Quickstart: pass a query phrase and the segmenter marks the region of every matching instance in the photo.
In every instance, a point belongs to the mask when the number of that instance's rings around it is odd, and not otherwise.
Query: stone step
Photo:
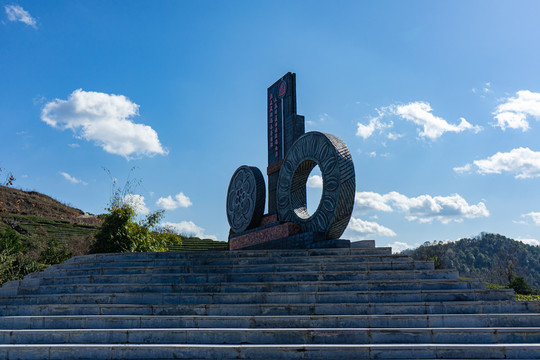
[[[255,303],[247,304],[116,304],[112,303],[82,304],[36,304],[0,305],[0,316],[89,315],[190,315],[209,316],[253,316],[308,315],[362,315],[407,314],[473,314],[540,313],[540,302],[534,301],[521,301],[507,300],[505,301],[477,301],[433,302],[429,301],[400,303],[401,302],[361,303],[341,303],[337,305],[333,303],[301,303],[293,304],[273,303],[259,304]]]
[[[462,290],[388,291],[339,291],[294,293],[286,292],[273,292],[261,293],[257,292],[233,293],[150,293],[146,292],[134,293],[125,292],[96,294],[61,294],[24,296],[0,296],[0,305],[65,304],[198,304],[284,304],[307,303],[333,303],[337,306],[342,303],[370,303],[393,302],[439,302],[491,300],[510,300],[514,298],[514,291],[510,289],[484,290],[469,289]]]
[[[391,247],[378,247],[376,248],[343,248],[321,249],[299,250],[283,250],[221,251],[189,252],[169,252],[157,253],[153,252],[145,253],[112,253],[84,255],[71,258],[63,264],[78,262],[85,262],[92,263],[96,261],[113,261],[125,259],[184,259],[229,258],[294,258],[308,257],[331,256],[380,255],[391,255]]]
[[[0,358],[14,358],[24,360],[43,360],[76,358],[80,360],[123,359],[224,359],[321,359],[329,360],[336,359],[491,359],[499,358],[514,359],[540,359],[540,344],[512,344],[500,343],[495,344],[401,344],[307,345],[295,344],[291,345],[277,344],[251,345],[204,345],[188,344],[184,345],[168,344],[155,345],[151,344],[110,344],[94,345],[90,344],[30,345],[0,345]]]
[[[126,293],[224,293],[257,292],[261,293],[276,292],[326,292],[347,291],[380,292],[378,291],[447,290],[486,289],[485,283],[479,280],[461,280],[401,279],[402,280],[354,281],[303,281],[273,282],[269,283],[263,282],[225,283],[227,282],[213,283],[187,284],[162,284],[158,283],[144,284],[127,283],[123,284],[85,284],[63,285],[22,286],[15,289],[17,291],[9,295],[59,294],[89,294],[113,293],[120,289]]]
[[[540,343],[540,327],[502,327],[500,328],[262,328],[196,328],[104,329],[87,329],[21,330],[0,330],[0,344],[212,344],[371,344],[391,344],[396,343],[419,344],[486,344],[505,343],[509,344]]]
[[[90,276],[86,275],[72,276],[51,276],[45,275],[29,277],[22,280],[12,282],[11,286],[61,285],[76,284],[111,284],[128,283],[147,284],[151,283],[174,284],[193,284],[227,282],[231,283],[258,282],[309,281],[365,281],[388,280],[433,279],[455,280],[459,278],[458,272],[454,270],[401,270],[389,271],[382,270],[378,271],[364,271],[328,272],[324,271],[314,272],[293,272],[271,273],[201,274],[141,274],[137,276],[127,275],[102,275]]]
[[[409,314],[387,315],[283,315],[261,316],[220,316],[210,315],[204,316],[174,315],[72,315],[50,316],[0,316],[0,329],[10,329],[14,330],[27,329],[96,329],[163,328],[308,328],[428,328],[460,327],[464,328],[477,327],[537,327],[540,323],[540,314],[521,313],[509,314]]]
[[[261,257],[253,258],[206,258],[198,259],[194,258],[180,259],[169,258],[159,259],[134,259],[126,258],[113,261],[79,262],[66,263],[54,268],[63,270],[72,269],[90,269],[114,266],[117,267],[145,267],[150,266],[154,267],[169,266],[225,266],[229,267],[236,266],[288,264],[330,264],[335,263],[340,264],[370,262],[383,262],[412,261],[411,258],[405,255],[353,255],[351,256],[328,256],[306,257],[265,258]]]
[[[210,273],[226,273],[281,272],[316,272],[359,271],[394,270],[434,270],[434,265],[432,261],[420,261],[408,260],[406,261],[364,262],[360,263],[302,264],[281,264],[259,265],[217,266],[184,266],[180,265],[157,267],[159,266],[137,267],[117,267],[112,264],[108,267],[72,269],[49,268],[36,277],[45,276],[67,276],[90,275],[117,275],[140,274],[195,273],[203,274]]]

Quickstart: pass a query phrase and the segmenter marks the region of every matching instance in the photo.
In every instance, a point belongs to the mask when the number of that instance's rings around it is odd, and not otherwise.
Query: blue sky
[[[135,166],[130,176],[143,181],[132,197],[150,210],[166,209],[164,222],[184,232],[226,240],[228,228],[225,212],[226,189],[236,168],[244,164],[266,169],[266,88],[288,71],[297,73],[298,113],[306,116],[306,131],[317,130],[334,134],[346,142],[355,162],[357,191],[353,216],[343,239],[375,239],[378,246],[391,245],[398,249],[434,240],[454,240],[487,232],[498,233],[536,245],[540,244],[540,73],[538,67],[540,56],[540,3],[536,1],[339,1],[159,1],[112,2],[108,1],[0,1],[0,167],[14,172],[17,187],[41,192],[93,214],[105,212],[111,193],[111,181],[104,167],[122,184]],[[310,195],[309,205],[316,204],[316,195]],[[308,184],[317,187],[316,177]]]

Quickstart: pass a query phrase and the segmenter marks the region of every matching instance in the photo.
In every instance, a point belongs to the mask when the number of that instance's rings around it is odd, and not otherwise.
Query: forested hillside
[[[434,259],[437,268],[454,268],[460,271],[460,276],[467,277],[480,278],[488,282],[501,285],[507,285],[512,277],[523,277],[529,285],[535,288],[540,288],[540,247],[525,244],[498,234],[483,233],[475,238],[465,238],[455,242],[428,242],[414,250],[408,250],[404,252],[419,260]]]

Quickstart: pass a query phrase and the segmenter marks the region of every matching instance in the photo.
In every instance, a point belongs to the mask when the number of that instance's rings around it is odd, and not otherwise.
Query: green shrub
[[[137,215],[135,209],[135,204],[131,203],[133,188],[141,182],[133,179],[128,179],[122,189],[117,186],[117,180],[111,176],[110,171],[105,169],[112,181],[113,189],[110,204],[107,209],[108,213],[100,216],[102,223],[100,230],[94,236],[94,241],[90,247],[90,253],[138,252],[159,252],[166,251],[168,247],[169,236],[150,230],[156,227],[162,218],[164,211],[158,211],[151,213],[137,222]],[[135,169],[131,168],[130,174]]]
[[[33,272],[40,271],[49,266],[55,264],[65,261],[73,255],[66,250],[67,246],[59,242],[53,238],[27,238],[17,232],[11,228],[0,229],[0,285],[8,281],[20,279],[26,275]]]
[[[526,282],[523,277],[515,277],[513,278],[512,278],[508,285],[508,287],[514,289],[514,291],[518,294],[524,295],[528,295],[533,294],[533,290]]]
[[[168,236],[149,230],[158,224],[163,215],[162,211],[155,212],[145,217],[142,221],[136,222],[136,214],[133,208],[127,203],[114,203],[109,209],[109,213],[104,215],[101,229],[94,236],[95,240],[90,249],[90,253],[134,252],[139,252],[166,251],[168,247]]]

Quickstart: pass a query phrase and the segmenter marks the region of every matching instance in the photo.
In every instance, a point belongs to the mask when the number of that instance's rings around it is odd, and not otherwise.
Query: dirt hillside
[[[4,186],[0,186],[0,213],[8,214],[44,217],[62,220],[75,224],[97,225],[101,222],[98,217],[87,214],[81,210],[66,205],[48,196],[35,191],[26,191]]]

